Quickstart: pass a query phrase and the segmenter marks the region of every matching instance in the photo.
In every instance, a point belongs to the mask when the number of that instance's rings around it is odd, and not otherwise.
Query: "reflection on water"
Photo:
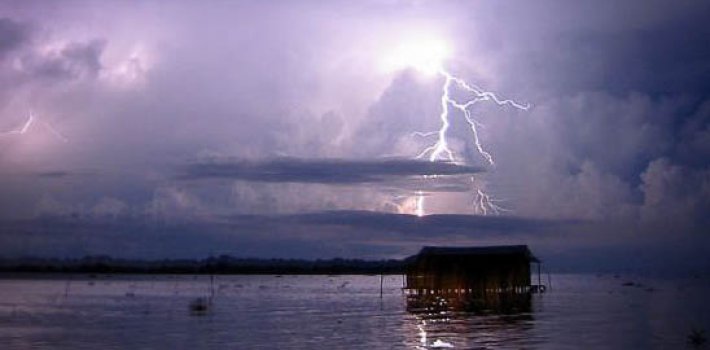
[[[456,348],[460,349],[481,348],[497,348],[508,347],[515,348],[528,347],[534,344],[543,342],[530,331],[534,325],[534,320],[532,312],[532,296],[528,294],[522,294],[510,295],[505,298],[486,303],[468,296],[456,295],[436,295],[408,294],[407,299],[407,311],[414,316],[411,320],[415,322],[419,341],[418,349],[441,348]]]
[[[704,279],[668,280],[586,275],[554,275],[555,289],[542,295],[533,295],[514,307],[471,309],[472,304],[450,297],[414,300],[402,293],[402,276],[386,276],[381,298],[379,276],[217,276],[212,285],[208,276],[55,276],[44,279],[0,278],[0,349],[143,349],[147,348],[200,349],[425,349],[443,348],[466,349],[558,349],[581,348],[625,349],[634,348],[685,349],[692,329],[710,331],[710,281]],[[214,295],[209,312],[195,317],[189,305],[197,298],[209,296]]]
[[[406,293],[407,307],[407,311],[419,314],[424,314],[458,312],[464,312],[472,314],[510,314],[527,313],[531,312],[532,302],[532,293],[500,294],[496,294],[495,297],[479,297],[469,294],[456,294],[452,293],[446,294],[416,294]]]
[[[530,348],[545,341],[541,338],[536,340],[536,336],[532,331],[534,320],[528,314],[499,316],[491,315],[455,314],[437,319],[427,319],[420,317],[415,317],[416,327],[416,334],[418,342],[417,349],[440,348],[475,349],[498,348]]]

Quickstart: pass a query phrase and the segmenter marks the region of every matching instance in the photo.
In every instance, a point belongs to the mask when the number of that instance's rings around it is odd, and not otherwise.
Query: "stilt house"
[[[511,246],[463,247],[424,247],[419,254],[408,258],[405,290],[409,296],[427,296],[432,295],[448,297],[452,296],[465,297],[470,300],[474,300],[482,304],[499,304],[520,295],[529,296],[530,292],[538,291],[539,286],[531,286],[531,276],[530,262],[537,263],[539,272],[539,261],[524,244]]]

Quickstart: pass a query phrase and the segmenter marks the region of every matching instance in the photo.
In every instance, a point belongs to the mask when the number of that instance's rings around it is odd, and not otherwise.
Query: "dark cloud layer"
[[[0,224],[0,244],[13,252],[2,255],[6,257],[36,256],[41,257],[99,255],[115,256],[117,251],[123,252],[122,256],[132,258],[156,258],[156,250],[162,253],[157,257],[194,258],[224,254],[246,257],[305,258],[337,257],[362,258],[401,258],[416,253],[422,245],[494,244],[528,244],[551,271],[626,271],[654,273],[700,272],[710,267],[710,262],[703,245],[710,241],[708,237],[679,237],[672,242],[645,239],[633,234],[613,234],[618,238],[601,243],[592,236],[600,234],[590,230],[589,222],[558,221],[503,217],[485,217],[465,215],[439,215],[421,218],[413,216],[360,211],[334,211],[289,215],[238,215],[207,221],[163,222],[152,218],[128,217],[115,218],[99,217],[72,218],[47,216],[27,221],[5,221]]]
[[[482,168],[446,162],[430,162],[421,160],[401,159],[366,160],[277,158],[260,160],[219,159],[192,164],[186,167],[185,171],[180,178],[188,180],[209,179],[228,179],[261,182],[308,183],[339,184],[370,183],[397,180],[402,177],[429,176],[469,175],[482,172]]]
[[[346,226],[356,229],[371,230],[390,232],[397,232],[407,236],[418,237],[425,236],[442,238],[448,234],[470,236],[475,237],[479,235],[492,233],[500,235],[537,232],[541,232],[572,223],[556,221],[515,217],[450,214],[438,214],[421,217],[407,214],[397,214],[363,211],[334,211],[299,215],[286,217],[297,222],[325,225]]]
[[[573,227],[579,223],[509,217],[485,217],[469,215],[436,215],[424,217],[364,211],[328,211],[321,212],[279,215],[240,215],[201,220],[165,221],[149,217],[96,215],[83,217],[45,216],[30,220],[3,222],[0,226],[0,242],[16,251],[12,256],[51,256],[59,253],[75,255],[90,254],[109,254],[118,246],[124,247],[133,255],[147,257],[159,246],[168,255],[199,257],[217,249],[221,252],[236,255],[248,255],[250,250],[259,249],[261,254],[270,251],[270,246],[283,245],[290,241],[296,246],[283,252],[272,251],[271,256],[290,257],[315,257],[309,246],[329,247],[340,254],[355,256],[348,249],[355,246],[369,247],[371,256],[394,250],[397,254],[410,254],[422,244],[437,244],[450,245],[455,241],[523,239],[552,235],[566,227]],[[46,241],[50,244],[36,250],[32,246],[38,241]],[[223,245],[212,245],[221,241]]]

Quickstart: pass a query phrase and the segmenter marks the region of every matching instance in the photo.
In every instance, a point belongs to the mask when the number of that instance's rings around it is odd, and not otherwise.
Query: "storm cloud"
[[[563,257],[590,247],[635,247],[641,241],[661,247],[666,242],[705,242],[710,222],[710,51],[707,1],[547,1],[430,2],[221,2],[209,6],[189,1],[128,3],[117,1],[22,2],[0,4],[0,223],[5,227],[0,255],[30,255],[48,252],[84,232],[57,254],[91,253],[121,242],[125,252],[161,256],[188,254],[189,246],[207,236],[235,254],[276,255],[293,245],[325,256],[366,254],[376,244],[381,254],[396,254],[398,244],[441,244],[518,243],[517,239]],[[528,111],[481,103],[470,109],[478,125],[478,140],[472,137],[470,124],[459,114],[451,114],[447,143],[455,155],[456,163],[432,163],[414,159],[437,139],[429,133],[440,129],[442,79],[413,69],[385,70],[381,62],[399,43],[434,37],[452,47],[444,68],[460,77],[505,98],[532,104]],[[502,208],[503,217],[481,218],[471,214],[479,188]],[[171,241],[168,226],[176,229],[172,249],[143,249],[137,241]],[[22,232],[46,232],[49,219],[61,222],[62,233],[22,236]],[[38,121],[20,134],[32,110]],[[480,155],[479,145],[493,156],[493,166]],[[48,125],[67,138],[66,143],[42,125]],[[80,226],[100,223],[90,234]],[[467,98],[465,91],[452,91],[453,98]],[[467,236],[468,229],[486,234]],[[419,207],[426,216],[414,216]]]
[[[448,162],[430,162],[421,160],[401,159],[367,160],[279,158],[268,160],[232,160],[217,159],[206,162],[201,162],[188,165],[180,178],[187,180],[207,179],[214,178],[242,180],[256,182],[279,182],[335,184],[371,183],[395,180],[401,177],[430,176],[469,175],[482,172],[483,168],[456,164]]]
[[[9,18],[0,18],[0,59],[4,57],[7,53],[20,47],[30,38],[30,29],[28,25],[17,22]]]

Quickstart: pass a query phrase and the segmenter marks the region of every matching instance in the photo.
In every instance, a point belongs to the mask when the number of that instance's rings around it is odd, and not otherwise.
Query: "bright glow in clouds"
[[[451,51],[447,43],[442,40],[438,40],[434,38],[425,38],[414,41],[405,43],[395,47],[393,51],[383,60],[382,67],[389,72],[398,71],[409,68],[413,68],[427,75],[435,75],[443,69],[443,63],[450,55]]]
[[[143,45],[136,45],[128,50],[120,49],[109,50],[105,55],[104,62],[105,66],[102,70],[101,78],[113,85],[111,86],[126,88],[139,87],[146,83],[146,75],[153,65],[154,57],[148,49]]]
[[[437,131],[427,132],[415,132],[414,135],[425,137],[434,137],[435,141],[424,149],[416,158],[422,158],[427,157],[430,162],[441,161],[457,162],[456,157],[448,142],[448,132],[451,125],[450,118],[453,111],[459,112],[470,126],[472,139],[479,154],[491,165],[495,164],[493,157],[482,145],[478,133],[478,128],[480,124],[471,113],[470,108],[479,102],[490,101],[500,106],[509,106],[521,110],[528,110],[531,106],[511,100],[499,98],[495,93],[483,90],[479,87],[449,73],[444,67],[444,62],[451,51],[445,41],[432,38],[408,42],[395,48],[391,54],[385,58],[384,65],[389,70],[399,70],[412,68],[426,75],[438,74],[445,80],[442,87],[441,102],[440,126]],[[496,205],[491,197],[483,191],[483,185],[476,185],[480,182],[472,178],[472,182],[475,194],[473,202],[475,213],[485,215],[490,213],[497,214],[506,209]],[[424,195],[423,191],[418,191],[417,196],[415,214],[419,216],[425,215],[424,204]],[[452,96],[452,91],[454,87],[472,97],[464,101],[457,101]]]

